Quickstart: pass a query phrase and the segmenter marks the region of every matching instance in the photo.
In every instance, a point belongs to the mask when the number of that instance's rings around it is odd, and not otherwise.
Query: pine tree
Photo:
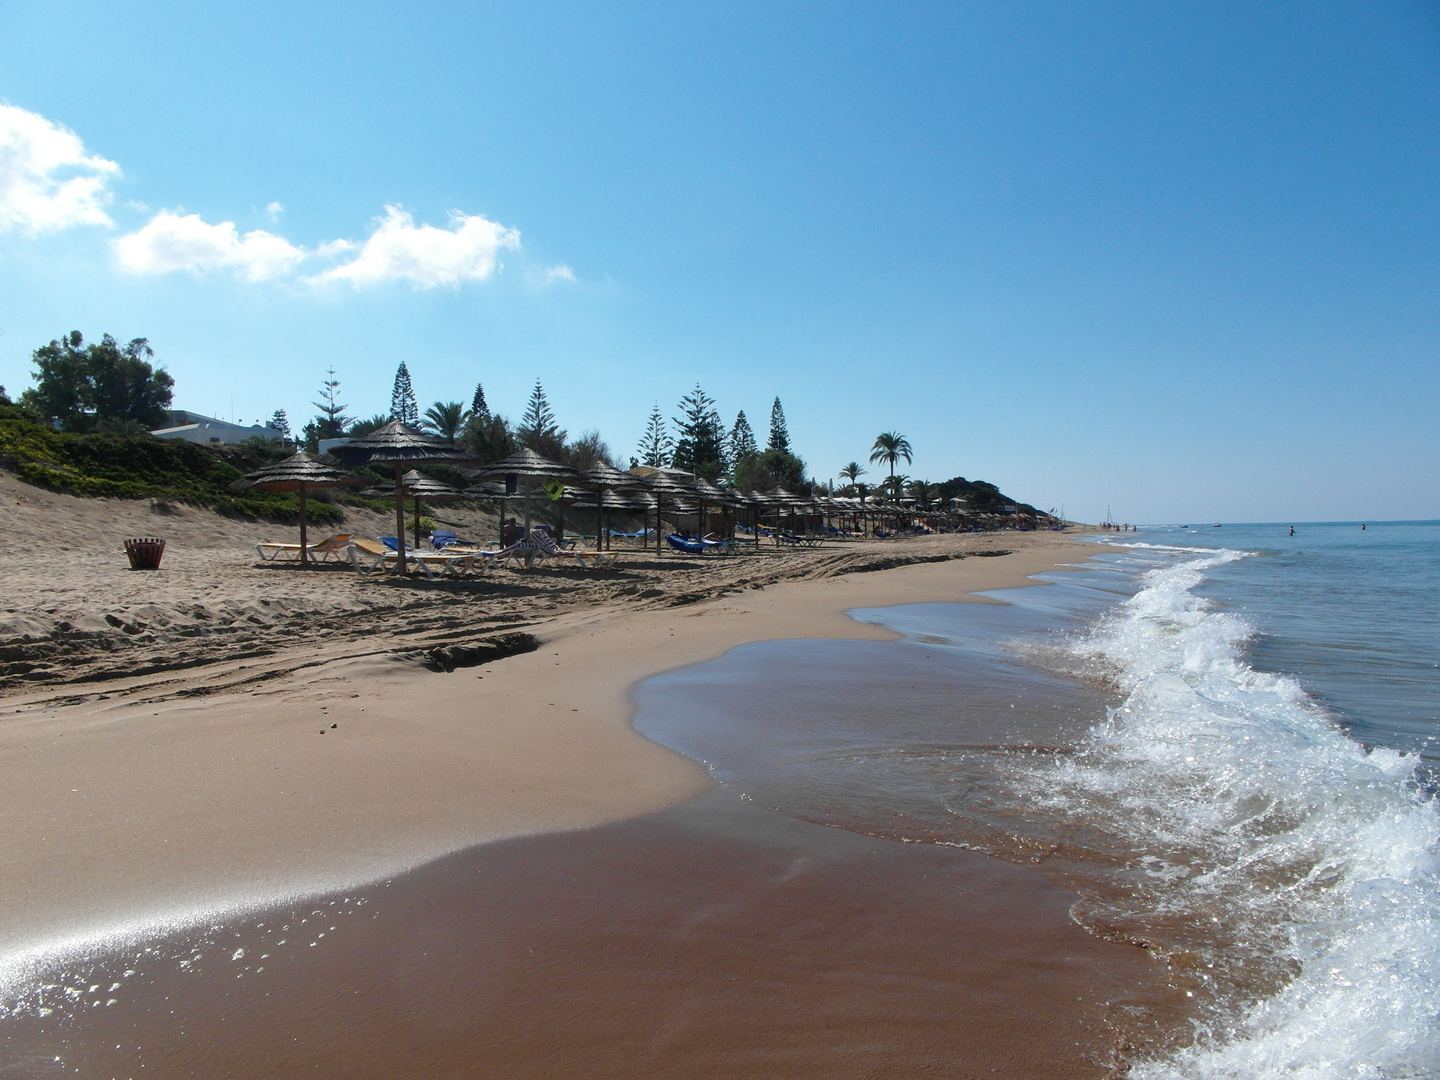
[[[286,410],[277,408],[268,422],[268,426],[279,433],[282,439],[289,440],[291,433]]]
[[[753,431],[742,409],[737,416],[729,437],[729,452],[732,465],[758,453],[758,447]]]
[[[640,464],[653,468],[664,468],[670,465],[674,442],[667,430],[665,421],[657,403],[653,407],[646,429],[638,448]]]
[[[406,363],[402,360],[397,369],[392,394],[390,417],[412,426],[418,426],[420,418],[418,404]]]
[[[778,395],[774,400],[771,413],[769,440],[767,449],[778,450],[786,453],[790,453],[790,442],[783,409]]]
[[[515,434],[521,445],[529,448],[545,457],[558,461],[563,457],[566,432],[559,428],[540,381],[537,380],[525,412]]]
[[[674,419],[678,435],[672,457],[673,466],[709,478],[718,477],[727,472],[729,463],[725,445],[725,432],[715,404],[697,383],[693,391],[686,395],[679,404],[682,415]]]
[[[336,438],[344,436],[349,420],[345,413],[346,406],[337,402],[338,392],[341,384],[335,377],[335,372],[332,366],[327,372],[330,378],[322,382],[322,401],[312,403],[321,411],[313,421],[315,436],[321,439]]]
[[[469,413],[479,421],[488,421],[491,415],[486,400],[482,384],[477,383]]]

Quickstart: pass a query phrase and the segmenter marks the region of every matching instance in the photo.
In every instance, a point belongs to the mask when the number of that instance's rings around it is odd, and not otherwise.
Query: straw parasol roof
[[[572,482],[578,478],[577,472],[568,466],[551,461],[528,448],[523,448],[516,453],[470,472],[472,479],[481,480],[499,479],[512,475],[523,478],[536,479],[553,479]]]
[[[343,470],[324,464],[308,453],[300,451],[282,461],[251,472],[230,485],[232,491],[239,492],[250,490],[274,493],[298,492],[301,488],[329,486],[354,482],[354,478]]]
[[[306,496],[309,488],[326,487],[357,483],[356,478],[341,470],[325,464],[302,450],[284,460],[248,474],[230,485],[231,490],[238,493],[249,490],[271,493],[297,493],[299,502],[300,532],[300,562],[302,566],[309,566]]]
[[[428,476],[416,470],[411,470],[400,477],[405,497],[429,500],[459,499],[465,497],[465,492],[451,485]],[[372,492],[387,495],[394,494],[394,480],[377,485],[365,493],[368,497]]]
[[[417,470],[411,470],[400,477],[403,496],[414,500],[414,535],[417,549],[420,543],[420,502],[440,502],[458,500],[465,497],[465,493],[451,485],[425,475]],[[393,494],[395,486],[393,481],[373,488],[363,494],[369,497],[385,497]]]
[[[407,565],[404,555],[405,546],[403,465],[434,461],[465,461],[470,456],[462,449],[398,420],[393,420],[374,431],[332,448],[328,456],[341,465],[352,467],[364,465],[389,464],[393,465],[397,536],[400,557],[397,561],[397,573],[405,573]]]

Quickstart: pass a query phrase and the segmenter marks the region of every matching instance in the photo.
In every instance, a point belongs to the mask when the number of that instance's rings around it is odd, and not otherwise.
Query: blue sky
[[[762,435],[772,397],[783,398],[795,447],[822,479],[866,454],[878,431],[901,430],[916,448],[911,476],[979,478],[1076,518],[1150,521],[1440,517],[1440,292],[1440,13],[1424,3],[396,5],[0,3],[0,381],[14,394],[29,384],[29,352],[64,331],[148,337],[177,382],[176,406],[251,421],[282,407],[303,422],[331,365],[353,416],[385,411],[396,364],[407,361],[421,401],[467,400],[480,380],[493,407],[517,417],[537,376],[571,434],[596,427],[617,451],[632,453],[653,402],[667,412],[698,380],[729,420],[742,408]]]

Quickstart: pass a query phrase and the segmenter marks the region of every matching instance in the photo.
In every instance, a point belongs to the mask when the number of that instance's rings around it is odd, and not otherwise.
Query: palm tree
[[[868,472],[859,463],[853,461],[842,468],[838,474],[839,478],[848,481],[849,487],[855,487],[858,483],[858,478]]]
[[[902,459],[908,464],[912,462],[912,449],[905,436],[896,432],[884,432],[876,437],[869,459],[871,463],[883,462],[888,466],[890,477],[894,477],[896,464]]]
[[[904,492],[906,484],[909,482],[909,477],[904,474],[892,474],[883,482],[883,487],[887,488],[892,497],[898,500]]]
[[[463,430],[470,414],[461,402],[435,402],[425,413],[421,426],[434,432],[449,443],[454,444]]]

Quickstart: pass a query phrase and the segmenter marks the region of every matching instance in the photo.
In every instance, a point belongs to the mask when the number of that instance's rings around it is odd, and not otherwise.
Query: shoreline
[[[1001,558],[968,558],[779,584],[658,611],[573,611],[535,629],[544,644],[535,652],[441,675],[382,655],[338,660],[267,681],[254,690],[146,702],[96,695],[69,707],[0,700],[0,755],[13,779],[0,798],[11,871],[0,891],[0,908],[9,913],[0,936],[0,958],[37,960],[67,941],[74,947],[193,921],[393,875],[469,846],[517,836],[588,828],[675,806],[705,791],[711,782],[702,766],[649,741],[631,728],[633,687],[654,674],[704,661],[744,642],[803,637],[893,639],[895,634],[846,616],[849,609],[936,600],[987,602],[974,591],[1038,584],[1029,578],[1078,554],[1073,538],[1018,533],[1003,540],[1017,550]]]

